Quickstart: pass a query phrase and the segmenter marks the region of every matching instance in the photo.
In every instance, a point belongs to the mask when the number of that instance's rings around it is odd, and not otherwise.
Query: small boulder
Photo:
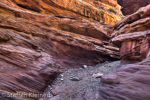
[[[93,74],[93,77],[96,78],[100,78],[104,75],[101,73],[96,73],[98,74]]]
[[[88,68],[88,66],[87,65],[83,65],[84,68]]]

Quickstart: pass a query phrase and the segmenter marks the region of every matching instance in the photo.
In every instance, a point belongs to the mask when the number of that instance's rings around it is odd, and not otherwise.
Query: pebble
[[[77,77],[70,77],[70,80],[73,81],[79,81],[81,80]]]
[[[87,65],[83,65],[84,68],[88,68],[88,66]]]
[[[105,61],[105,63],[110,63],[107,61]]]
[[[62,77],[65,76],[61,74],[60,76]]]
[[[52,86],[48,85],[49,88]]]
[[[93,67],[89,66],[87,67],[91,68]]]
[[[101,73],[96,73],[98,74],[93,74],[93,77],[96,78],[100,78],[104,75]]]
[[[82,70],[82,68],[79,68],[79,70]]]
[[[65,79],[62,78],[59,80],[63,81]]]
[[[48,93],[50,94],[52,92],[49,91]]]

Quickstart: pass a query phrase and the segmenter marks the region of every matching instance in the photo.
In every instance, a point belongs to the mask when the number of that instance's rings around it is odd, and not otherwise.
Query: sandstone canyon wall
[[[69,16],[76,17],[81,17],[90,19],[94,20],[99,21],[106,24],[113,24],[119,20],[120,20],[120,16],[118,14],[122,15],[119,9],[119,5],[118,5],[116,0],[112,0],[112,4],[110,1],[108,4],[104,4],[105,0],[103,1],[99,1],[95,0],[91,1],[73,0],[36,0],[1,0],[1,5],[0,3],[1,9],[0,11],[4,13],[15,14],[16,17],[26,17],[28,16],[22,14],[27,14],[34,15],[33,12],[33,11],[38,13],[51,15],[63,17]],[[96,2],[104,5],[102,7],[109,6],[109,8],[114,8],[112,9],[116,10],[116,14],[111,12],[106,9],[100,9],[100,8],[102,5],[96,5],[94,2]],[[27,10],[29,11],[26,11]]]
[[[123,14],[125,15],[129,15],[137,11],[138,9],[139,11],[139,8],[143,7],[149,4],[150,4],[150,0],[117,0],[118,2],[122,7],[121,9]]]
[[[133,14],[125,17],[125,18],[121,20],[114,25],[114,31],[111,37],[115,37],[110,41],[119,47],[120,49],[120,54],[122,63],[121,64],[117,69],[108,75],[102,77],[100,87],[100,99],[105,100],[149,100],[150,98],[150,70],[150,56],[149,58],[150,52],[150,24],[150,5],[147,6],[142,8]]]
[[[115,60],[120,58],[119,49],[108,42],[110,38],[110,34],[112,30],[111,26],[105,24],[113,24],[120,19],[121,12],[118,9],[119,5],[117,5],[116,0],[112,0],[112,2],[105,3],[96,0],[92,2],[79,0],[0,0],[0,81],[0,94],[1,92],[0,100],[21,100],[18,98],[7,98],[6,94],[5,97],[1,94],[10,93],[18,93],[16,92],[24,93],[33,92],[38,93],[42,93],[47,85],[51,84],[58,74],[62,73],[70,68],[78,68],[83,66],[81,65],[92,65],[109,60]],[[98,7],[102,5],[115,9],[119,12],[114,13],[104,9]],[[97,7],[94,2],[98,3]]]

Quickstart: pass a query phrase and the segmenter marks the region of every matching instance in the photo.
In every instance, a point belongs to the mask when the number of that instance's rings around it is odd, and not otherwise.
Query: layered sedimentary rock
[[[149,20],[150,12],[149,14],[150,9],[150,5],[147,6],[142,8],[133,14],[126,17],[125,18],[114,25],[114,32],[112,36],[115,36],[111,41],[120,48],[121,62],[120,66],[114,71],[110,74],[102,77],[100,87],[100,99],[105,100],[105,99],[116,100],[149,100],[150,96],[150,90],[149,86],[150,86],[149,82],[150,72],[150,62],[149,64],[150,59],[149,54],[150,56],[150,33]]]
[[[7,13],[15,15],[17,17],[28,17],[25,15],[29,15],[33,17],[36,14],[33,14],[33,11],[38,13],[51,15],[63,17],[65,16],[80,17],[89,19],[94,20],[107,24],[113,24],[122,18],[120,16],[121,14],[120,10],[118,10],[118,6],[117,1],[112,0],[112,3],[109,2],[109,3],[102,6],[105,7],[105,5],[109,6],[109,8],[113,8],[116,13],[111,12],[106,9],[100,9],[101,5],[97,6],[99,5],[95,6],[97,5],[91,1],[90,2],[86,1],[78,0],[39,0],[41,1],[37,0],[1,0],[0,7],[0,11],[4,13]],[[28,11],[24,10],[27,9],[28,9]],[[38,20],[37,17],[36,20]],[[99,3],[101,2],[100,0]],[[118,15],[119,13],[120,15]]]
[[[120,55],[119,53],[119,49],[108,42],[110,38],[110,34],[112,30],[111,26],[109,25],[100,24],[98,21],[102,21],[103,23],[112,24],[118,20],[118,15],[111,13],[107,11],[101,10],[93,6],[89,3],[84,1],[76,0],[39,0],[0,0],[0,81],[0,99],[3,100],[5,95],[6,99],[10,100],[9,93],[21,93],[28,94],[29,92],[42,93],[47,85],[52,83],[55,78],[61,73],[71,68],[78,68],[84,65],[92,65],[109,60],[114,60],[119,59]],[[8,97],[4,94],[8,92]],[[92,22],[91,18],[94,19]],[[35,97],[30,95],[30,97]]]
[[[139,11],[139,8],[146,6],[149,4],[150,4],[150,0],[117,0],[120,5],[122,6],[121,9],[123,14],[125,15],[129,15],[137,11],[138,9]]]
[[[107,9],[112,9],[117,12],[115,13],[121,15],[122,15],[122,12],[120,11],[121,7],[122,6],[118,5],[117,0],[82,0],[84,1],[94,5],[100,9],[109,10]]]
[[[150,12],[149,14],[150,6],[150,5],[147,6],[142,8],[135,13],[126,17],[122,20],[118,22],[114,25],[114,31],[112,35],[113,39],[112,38],[112,42],[120,47],[120,50],[121,58],[127,60],[131,59],[132,60],[138,60],[136,59],[142,60],[146,58],[148,56],[149,52],[149,31],[150,29],[149,24],[150,26],[149,20]],[[113,36],[117,36],[115,37]]]
[[[149,100],[150,96],[150,90],[149,86],[150,86],[149,82],[150,74],[149,75],[150,70],[150,66],[149,65],[129,64],[123,66],[114,72],[106,76],[102,77],[100,87],[100,95],[101,95],[100,99],[105,100],[109,99],[110,100]]]

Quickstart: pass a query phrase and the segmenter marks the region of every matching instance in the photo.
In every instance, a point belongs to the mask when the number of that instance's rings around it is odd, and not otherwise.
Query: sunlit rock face
[[[118,5],[117,0],[82,0],[91,4],[95,4],[95,6],[102,9],[102,8],[107,10],[111,8],[115,10],[117,14],[123,15],[122,14],[121,10],[120,12],[121,7],[122,6]]]
[[[120,5],[122,6],[121,10],[124,15],[129,15],[137,11],[138,9],[139,11],[139,8],[146,6],[149,4],[150,4],[150,0],[117,0]]]
[[[84,65],[90,66],[99,63],[110,60],[115,60],[120,58],[119,48],[113,46],[109,41],[112,30],[112,26],[107,24],[113,24],[120,19],[119,12],[115,13],[94,6],[94,1],[90,2],[78,0],[14,0],[0,0],[0,81],[0,93],[15,93],[19,92],[24,93],[34,92],[37,93],[42,93],[47,85],[51,84],[58,74],[62,73],[70,68],[78,68]],[[4,100],[3,96],[0,96],[0,100]],[[116,2],[114,8],[118,9]],[[110,5],[110,7],[114,7]],[[7,99],[10,100],[10,98]]]
[[[88,19],[94,20],[107,24],[113,24],[122,18],[121,17],[120,18],[121,12],[119,9],[119,5],[118,5],[116,0],[104,0],[100,1],[94,0],[90,1],[86,0],[39,0],[41,1],[37,0],[1,0],[1,2],[0,6],[2,7],[0,11],[6,13],[6,8],[8,11],[7,13],[15,13],[17,17],[24,17],[26,16],[22,14],[23,12],[29,14],[30,12],[30,15],[33,11],[38,13],[51,15],[58,16],[63,16],[80,17]],[[115,12],[115,13],[112,11],[108,11],[109,8],[112,8]],[[25,11],[28,10],[30,11]]]
[[[150,14],[150,5],[147,5],[147,6],[140,9],[138,11],[131,15],[127,16],[123,19],[118,22],[114,25],[114,31],[112,35],[113,38],[112,38],[111,42],[119,47],[120,49],[121,63],[119,67],[114,71],[108,75],[102,77],[100,85],[100,99],[105,100],[109,99],[112,100],[149,100],[150,96],[150,88],[147,88],[150,86],[149,82],[150,74],[150,43],[150,26],[149,28],[150,22],[149,24],[150,18],[149,20]]]

